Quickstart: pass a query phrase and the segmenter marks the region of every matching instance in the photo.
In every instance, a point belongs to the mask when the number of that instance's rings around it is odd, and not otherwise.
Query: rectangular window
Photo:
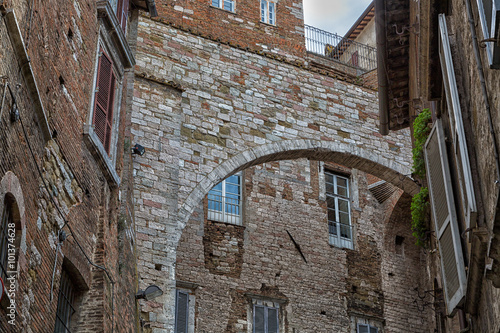
[[[477,0],[477,2],[480,19],[482,29],[482,33],[484,40],[488,40],[486,43],[486,47],[488,59],[491,68],[498,69],[500,68],[500,47],[495,40],[498,40],[500,32],[500,0]]]
[[[358,324],[357,331],[357,333],[378,333],[378,328],[374,326],[372,326],[368,324]]]
[[[349,179],[329,172],[325,172],[325,181],[326,195],[328,214],[329,238],[330,244],[334,245],[338,247],[353,249],[353,232],[351,224],[349,184]]]
[[[113,122],[113,113],[115,90],[115,85],[116,81],[113,69],[113,64],[109,56],[101,49],[99,59],[96,84],[93,121],[94,131],[101,142],[105,150],[109,155],[110,151],[111,141]]]
[[[210,190],[208,194],[208,214],[207,218],[210,220],[234,224],[241,225],[241,187],[242,177],[240,172],[227,178]]]
[[[189,293],[185,292],[186,291],[177,290],[176,293],[175,321],[175,333],[188,333],[189,317]]]
[[[278,307],[270,307],[270,306],[254,304],[253,309],[253,333],[279,333],[279,328]]]
[[[7,274],[8,244],[8,227],[9,223],[13,223],[12,218],[11,210],[11,206],[6,203],[3,209],[1,222],[0,227],[0,278],[6,283]]]
[[[233,12],[235,11],[234,0],[212,0],[212,6],[216,7],[229,11]]]
[[[265,0],[261,0],[261,21],[272,25],[276,25],[276,3],[272,1]]]
[[[61,276],[58,300],[54,333],[70,333],[70,326],[72,317],[76,311],[75,308],[75,290],[74,286],[65,270],[63,270]]]

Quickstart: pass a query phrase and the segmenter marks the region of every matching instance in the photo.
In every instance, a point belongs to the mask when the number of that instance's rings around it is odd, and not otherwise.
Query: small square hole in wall
[[[404,237],[400,236],[396,236],[395,239],[395,250],[396,254],[403,255],[404,253]]]
[[[161,271],[162,269],[162,264],[155,264],[155,270]]]

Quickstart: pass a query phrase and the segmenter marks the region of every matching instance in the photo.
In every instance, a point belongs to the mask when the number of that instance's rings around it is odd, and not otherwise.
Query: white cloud
[[[303,0],[304,8],[304,19],[306,24],[331,32],[333,32],[343,36],[355,22],[372,1],[373,0]]]

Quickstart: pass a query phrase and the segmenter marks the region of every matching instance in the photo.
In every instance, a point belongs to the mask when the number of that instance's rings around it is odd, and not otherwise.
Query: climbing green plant
[[[429,128],[428,124],[431,120],[431,113],[429,109],[424,109],[416,118],[413,125],[414,147],[412,150],[413,156],[413,171],[415,175],[424,178],[425,174],[424,146],[431,129]],[[411,206],[412,223],[411,227],[413,235],[416,239],[416,245],[424,247],[425,245],[427,227],[426,220],[428,212],[429,203],[428,199],[429,195],[427,187],[422,187],[419,193],[413,196]]]
[[[431,113],[429,109],[424,109],[417,117],[414,122],[413,126],[414,134],[414,148],[412,149],[413,159],[413,173],[421,178],[425,177],[425,164],[423,151],[424,145],[430,132],[430,128],[426,125],[431,121]]]
[[[413,196],[411,206],[412,223],[411,227],[413,236],[416,238],[416,245],[424,247],[425,245],[425,241],[427,237],[426,232],[427,232],[426,219],[428,212],[428,208],[429,204],[428,197],[429,195],[427,187],[422,187],[419,193]]]

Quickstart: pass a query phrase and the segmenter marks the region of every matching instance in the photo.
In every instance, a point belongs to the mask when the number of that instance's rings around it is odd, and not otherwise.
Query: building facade
[[[134,192],[139,288],[156,283],[165,293],[160,297],[140,303],[141,317],[152,332],[425,332],[432,331],[434,318],[427,293],[433,282],[426,272],[426,258],[410,235],[409,198],[420,190],[411,177],[410,136],[407,129],[382,137],[378,132],[377,93],[366,70],[305,51],[301,1],[283,1],[271,2],[265,1],[193,1],[158,2],[158,18],[143,15],[139,19],[137,60],[131,120],[132,140],[146,147],[146,155],[134,158]]]
[[[1,97],[0,120],[0,215],[0,275],[4,284],[4,292],[0,306],[0,332],[135,332],[139,325],[134,294],[136,282],[135,259],[130,213],[131,193],[127,165],[130,158],[130,137],[125,129],[127,122],[126,107],[131,99],[137,19],[139,8],[154,11],[154,1],[14,1],[0,1],[0,83]]]
[[[384,88],[380,90],[381,132],[409,126],[424,108],[429,108],[432,114],[431,130],[424,146],[427,175],[423,181],[429,187],[432,216],[428,226],[432,236],[428,245],[435,264],[428,266],[436,277],[436,288],[443,291],[446,304],[439,316],[449,318],[438,321],[439,332],[467,331],[472,332],[497,332],[500,328],[498,301],[498,178],[498,90],[499,77],[498,66],[498,3],[494,1],[453,0],[449,1],[379,1],[375,4],[377,23],[377,45],[382,45],[385,50],[378,49],[385,71],[382,81]]]

